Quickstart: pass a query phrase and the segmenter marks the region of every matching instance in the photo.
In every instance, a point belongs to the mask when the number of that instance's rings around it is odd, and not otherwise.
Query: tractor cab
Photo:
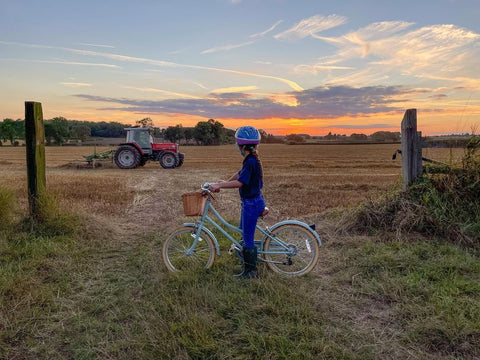
[[[152,154],[152,147],[153,139],[148,128],[143,128],[138,127],[134,128],[125,128],[126,134],[126,143],[133,143],[137,144],[144,154]]]

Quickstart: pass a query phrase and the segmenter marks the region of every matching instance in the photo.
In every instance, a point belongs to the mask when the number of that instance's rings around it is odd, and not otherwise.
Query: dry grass
[[[178,222],[176,218],[182,216],[180,197],[182,193],[197,190],[203,182],[228,178],[241,167],[241,158],[232,146],[204,147],[180,147],[186,158],[183,167],[172,170],[164,170],[156,163],[148,163],[145,167],[127,171],[114,168],[78,169],[67,166],[71,161],[94,153],[94,147],[46,147],[47,175],[47,186],[66,208],[98,215],[123,215],[129,218],[127,222],[138,226],[140,219],[142,231],[158,227],[165,229]],[[291,217],[319,221],[324,210],[356,206],[366,199],[375,198],[399,184],[401,165],[400,160],[392,161],[391,156],[399,145],[306,145],[292,146],[277,144],[267,144],[260,147],[265,176],[264,194],[271,211],[271,222]],[[0,171],[2,175],[0,182],[13,188],[22,207],[26,208],[26,182],[25,147],[0,147]],[[238,196],[236,191],[222,191],[217,206],[232,219],[238,219]],[[455,148],[453,156],[448,149],[428,149],[430,157],[444,162],[463,151]],[[97,147],[98,153],[112,148]]]

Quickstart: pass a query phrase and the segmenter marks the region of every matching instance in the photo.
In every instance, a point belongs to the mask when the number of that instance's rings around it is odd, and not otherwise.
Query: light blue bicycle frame
[[[242,229],[232,225],[225,220],[223,218],[216,210],[211,203],[211,197],[209,194],[200,221],[193,223],[184,223],[183,226],[194,227],[196,231],[195,239],[192,245],[186,252],[187,255],[192,254],[198,242],[201,238],[200,236],[202,229],[210,236],[214,243],[217,255],[220,255],[220,250],[218,242],[214,234],[205,226],[206,222],[212,225],[234,244],[235,250],[242,251],[242,245],[236,240],[213,219],[208,215],[209,209],[222,225],[235,232],[243,234]],[[291,225],[297,225],[302,227],[313,235],[320,246],[321,242],[319,235],[308,225],[306,223],[295,220],[287,220],[278,223],[270,227],[262,228],[257,224],[256,229],[258,230],[264,235],[262,241],[254,241],[258,249],[258,254],[284,254],[288,256],[293,256],[295,250],[290,247],[283,241],[271,233],[272,231],[282,225],[288,224]],[[263,244],[267,238],[271,238],[279,249],[278,251],[263,251]],[[261,260],[268,261],[262,257],[260,257]]]

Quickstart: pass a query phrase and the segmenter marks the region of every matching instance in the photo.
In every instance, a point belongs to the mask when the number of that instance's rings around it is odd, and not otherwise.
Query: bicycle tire
[[[272,235],[280,239],[295,250],[295,254],[291,256],[285,254],[268,254],[268,252],[275,251],[281,251],[284,249],[275,240],[267,236],[264,239],[263,251],[265,252],[264,257],[269,268],[278,273],[295,276],[305,275],[311,271],[317,264],[319,257],[319,243],[311,231],[297,224],[284,224],[272,230]]]
[[[186,250],[190,248],[195,239],[196,229],[192,226],[182,226],[174,231],[163,244],[162,255],[165,264],[168,270],[173,272],[184,271],[193,271],[199,269],[207,269],[212,266],[215,259],[215,247],[213,241],[207,233],[202,230],[200,234],[201,241],[199,240],[192,254],[188,255],[186,254]]]

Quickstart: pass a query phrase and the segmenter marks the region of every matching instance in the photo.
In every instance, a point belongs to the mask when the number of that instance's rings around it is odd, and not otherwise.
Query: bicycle
[[[234,252],[242,260],[242,242],[236,239],[224,229],[221,225],[236,233],[242,234],[242,230],[224,220],[212,204],[213,195],[209,188],[209,183],[205,183],[201,188],[202,203],[196,215],[200,215],[201,219],[191,223],[184,223],[183,226],[173,232],[164,243],[162,253],[163,259],[168,269],[173,272],[182,271],[193,268],[210,268],[214,262],[216,256],[220,254],[220,248],[214,233],[205,225],[210,224],[233,243],[228,251],[230,255]],[[314,268],[319,258],[319,249],[322,243],[320,238],[314,227],[298,220],[285,220],[268,227],[262,228],[257,224],[257,229],[263,236],[261,240],[254,240],[258,250],[258,260],[266,263],[270,269],[278,273],[297,276],[306,274]],[[211,213],[216,217],[217,222],[209,215]]]

